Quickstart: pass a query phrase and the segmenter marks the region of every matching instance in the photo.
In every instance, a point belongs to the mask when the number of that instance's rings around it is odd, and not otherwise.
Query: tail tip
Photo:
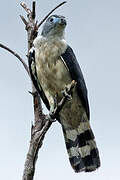
[[[100,160],[99,155],[97,149],[96,150],[96,156],[93,156],[93,154],[88,155],[83,158],[82,159],[79,155],[78,157],[74,156],[70,158],[69,158],[71,165],[76,173],[82,172],[82,171],[86,172],[90,172],[94,171],[100,167]]]

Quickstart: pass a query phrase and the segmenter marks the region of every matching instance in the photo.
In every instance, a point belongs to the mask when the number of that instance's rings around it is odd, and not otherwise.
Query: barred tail
[[[73,168],[75,172],[82,172],[80,171],[90,172],[95,170],[100,166],[100,162],[98,148],[97,150],[96,144],[93,133],[90,127],[89,122],[81,122],[78,128],[74,129],[65,130],[63,125],[63,130],[66,146],[69,157],[70,163]]]

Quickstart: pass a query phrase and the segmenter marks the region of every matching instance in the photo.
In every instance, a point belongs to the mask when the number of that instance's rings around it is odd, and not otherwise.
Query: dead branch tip
[[[27,4],[25,2],[21,2],[20,4],[27,13],[30,14],[31,12],[30,8],[28,8]]]
[[[36,13],[35,11],[36,3],[37,2],[33,1],[32,8],[32,19],[35,19]]]
[[[28,24],[28,23],[25,18],[21,15],[20,16],[21,19],[25,25],[26,27]]]

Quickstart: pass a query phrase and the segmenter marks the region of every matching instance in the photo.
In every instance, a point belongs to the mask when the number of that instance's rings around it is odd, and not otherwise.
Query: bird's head
[[[64,30],[66,26],[66,24],[67,24],[64,16],[54,15],[53,15],[49,17],[46,21],[43,27],[43,29],[41,35],[45,37],[56,37],[63,38],[64,34]]]

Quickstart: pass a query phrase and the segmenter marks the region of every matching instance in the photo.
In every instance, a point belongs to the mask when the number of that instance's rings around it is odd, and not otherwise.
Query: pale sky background
[[[37,162],[35,180],[45,179],[46,180],[55,179],[59,180],[63,179],[76,180],[120,180],[120,0],[68,0],[67,4],[55,11],[55,14],[64,15],[67,19],[68,24],[66,30],[66,40],[74,50],[83,72],[86,82],[88,88],[91,113],[91,122],[95,135],[101,158],[101,167],[96,172],[90,173],[81,173],[75,174],[69,163],[68,158],[60,125],[59,123],[54,123],[47,134],[43,145],[39,153],[39,159]],[[31,83],[27,75],[20,62],[13,56],[3,49],[0,49],[0,180],[21,180],[25,159],[29,144],[31,122],[33,119],[33,115],[32,98],[28,92],[31,88]],[[27,51],[26,33],[24,29],[24,26],[19,17],[20,14],[25,15],[24,11],[19,4],[22,1],[16,0],[5,0],[0,2],[0,42],[1,42],[17,52],[23,57],[25,58]],[[37,19],[39,20],[56,5],[62,1],[60,0],[39,0],[37,3]],[[32,1],[28,0],[25,0],[30,6]]]

